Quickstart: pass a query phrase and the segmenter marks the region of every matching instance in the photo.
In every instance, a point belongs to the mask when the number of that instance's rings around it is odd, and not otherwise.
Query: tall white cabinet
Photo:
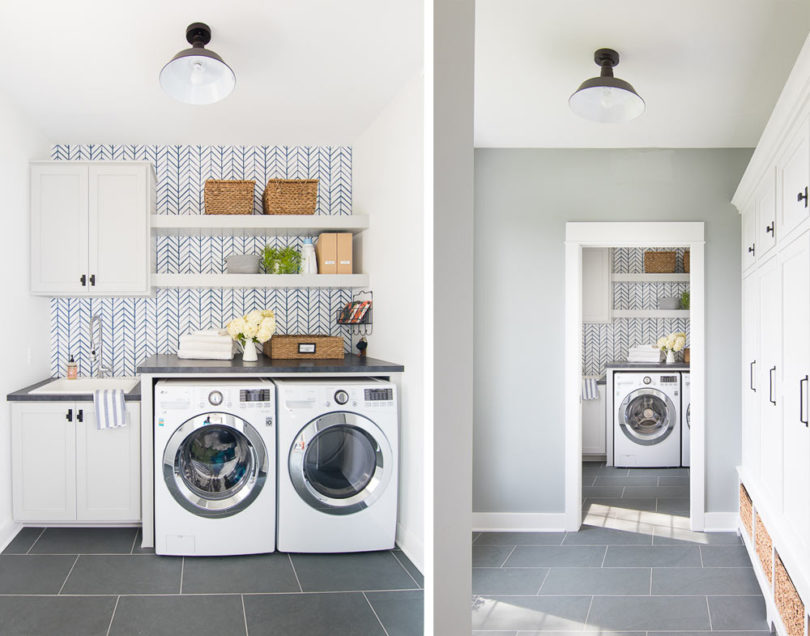
[[[765,597],[769,621],[784,636],[806,636],[810,596],[810,381],[810,209],[807,195],[810,187],[810,37],[799,57],[732,201],[742,214],[742,358],[741,381],[742,415],[742,454],[740,468],[740,530]]]
[[[150,294],[151,254],[150,219],[155,210],[155,176],[151,163],[128,161],[108,162],[42,161],[30,165],[31,245],[30,289],[33,294],[82,296],[145,295]]]

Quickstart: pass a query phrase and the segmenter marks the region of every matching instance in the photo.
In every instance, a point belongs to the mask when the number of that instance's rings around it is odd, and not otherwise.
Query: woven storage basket
[[[683,257],[683,269],[684,273],[689,273],[690,271],[690,251],[688,250],[684,252]]]
[[[773,542],[763,523],[759,514],[755,510],[755,548],[760,561],[761,566],[770,584],[773,584]]]
[[[275,335],[268,342],[263,343],[263,353],[273,359],[344,359],[344,342],[342,337],[315,335]]]
[[[774,592],[775,602],[788,636],[804,636],[805,607],[789,575],[777,553],[774,566],[775,572]]]
[[[315,213],[317,203],[318,179],[304,180],[269,179],[263,194],[263,202],[264,214],[273,215],[311,215]]]
[[[255,180],[206,180],[204,187],[205,215],[245,215],[252,214]]]
[[[742,482],[739,487],[740,503],[739,507],[740,511],[740,517],[743,525],[748,534],[749,538],[753,538],[753,509],[750,497]]]
[[[648,251],[644,253],[644,264],[645,272],[650,273],[674,273],[676,266],[676,252]]]

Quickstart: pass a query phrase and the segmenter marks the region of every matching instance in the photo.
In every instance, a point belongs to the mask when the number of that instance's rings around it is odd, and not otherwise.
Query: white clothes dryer
[[[155,504],[155,552],[160,555],[235,555],[273,552],[275,548],[276,497],[275,478],[276,466],[275,387],[271,381],[253,379],[229,380],[201,379],[197,380],[162,380],[155,385],[154,464]]]
[[[278,380],[278,432],[279,452],[277,545],[280,551],[326,553],[382,550],[394,548],[397,512],[398,426],[396,387],[392,383],[370,379]]]
[[[678,372],[669,373],[656,371],[634,371],[630,372],[615,372],[614,380],[614,465],[618,467],[679,467],[681,463],[680,376]]]
[[[682,390],[682,404],[681,409],[682,417],[681,422],[682,450],[681,454],[683,467],[690,467],[690,450],[691,416],[690,387],[690,372],[681,372]]]

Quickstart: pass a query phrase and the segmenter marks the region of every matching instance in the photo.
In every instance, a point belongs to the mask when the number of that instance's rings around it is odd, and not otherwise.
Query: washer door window
[[[199,516],[216,518],[231,516],[246,508],[260,493],[266,482],[268,466],[268,459],[265,446],[258,432],[247,422],[232,415],[221,413],[208,413],[190,419],[177,429],[168,442],[163,456],[163,475],[168,488],[177,502],[187,510]]]
[[[289,471],[292,484],[301,498],[315,509],[328,514],[342,515],[355,513],[372,505],[382,494],[390,481],[393,461],[390,445],[380,429],[370,420],[354,413],[338,412],[324,415],[308,423],[295,438],[289,455]]]
[[[675,425],[674,406],[671,400],[665,393],[653,388],[637,389],[627,395],[620,406],[620,426],[623,433],[633,442],[642,445],[654,445],[660,443],[672,433]]]

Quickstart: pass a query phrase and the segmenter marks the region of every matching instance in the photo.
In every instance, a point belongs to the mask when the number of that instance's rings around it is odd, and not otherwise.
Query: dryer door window
[[[664,393],[656,389],[649,388],[632,391],[623,401],[619,409],[621,431],[633,442],[642,445],[654,445],[660,443],[672,433],[675,425],[674,406],[670,398]]]
[[[164,452],[163,465],[164,479],[175,500],[192,513],[205,517],[226,517],[245,509],[259,494],[266,481],[268,462],[265,446],[259,434],[250,424],[229,414],[208,413],[187,421],[172,436]]]
[[[371,420],[352,413],[330,413],[312,421],[299,432],[290,451],[289,466],[291,480],[299,496],[311,506],[328,514],[350,514],[367,508],[383,493],[391,477],[392,460],[390,446],[381,431]]]

